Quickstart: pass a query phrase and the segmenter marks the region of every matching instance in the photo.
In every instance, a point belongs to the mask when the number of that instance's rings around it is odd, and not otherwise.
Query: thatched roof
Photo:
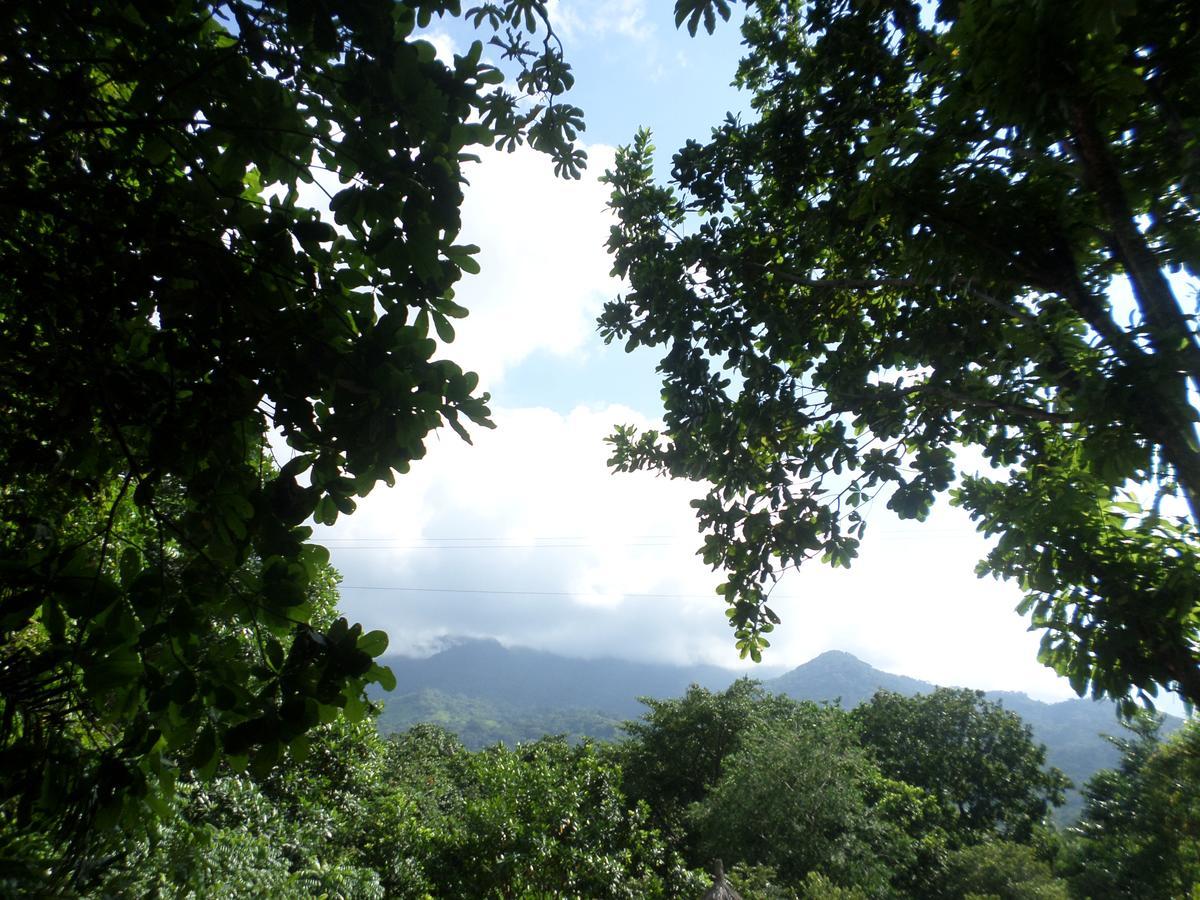
[[[717,859],[714,863],[713,875],[715,884],[702,896],[701,900],[744,900],[726,881],[721,860]]]

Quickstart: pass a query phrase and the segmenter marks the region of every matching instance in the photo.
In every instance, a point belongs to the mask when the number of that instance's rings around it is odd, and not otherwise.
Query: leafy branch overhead
[[[715,28],[718,14],[724,22],[729,20],[731,12],[730,4],[724,0],[677,0],[675,11],[675,23],[678,28],[686,21],[689,34],[695,36],[702,20],[706,32],[711,34]]]
[[[468,440],[468,425],[491,426],[477,376],[436,355],[465,311],[453,298],[457,279],[478,270],[473,246],[458,244],[464,164],[480,146],[529,142],[565,176],[578,177],[585,157],[572,141],[582,127],[579,110],[559,101],[573,81],[541,2],[514,0],[468,12],[486,36],[502,33],[522,97],[504,88],[504,73],[483,61],[483,41],[445,63],[417,30],[461,10],[457,2],[196,0],[165,5],[137,0],[124,4],[17,4],[0,25],[0,353],[0,686],[0,806],[24,820],[41,815],[77,831],[134,817],[147,797],[161,805],[178,773],[212,773],[220,762],[266,771],[285,751],[304,753],[304,732],[336,715],[362,716],[366,682],[393,683],[391,672],[375,663],[387,639],[335,618],[326,551],[309,543],[308,518],[330,525],[376,485],[408,470],[432,430],[447,424]],[[276,469],[266,438],[273,429],[293,454]]]
[[[1200,350],[1188,284],[1200,264],[1196,187],[1200,180],[1200,30],[1191,6],[1166,0],[1030,2],[789,1],[754,3],[742,28],[748,50],[736,77],[752,97],[754,121],[730,118],[704,143],[691,141],[676,154],[668,187],[653,181],[649,134],[639,134],[607,175],[619,223],[608,245],[630,291],[606,307],[599,324],[606,340],[664,348],[665,432],[617,431],[612,463],[619,470],[650,468],[714,485],[697,505],[705,561],[729,574],[721,588],[741,651],[757,659],[779,617],[766,602],[770,586],[785,570],[817,556],[839,567],[855,559],[875,496],[902,518],[925,519],[937,497],[949,493],[996,542],[978,572],[1015,580],[1026,593],[1021,608],[1044,633],[1041,656],[1083,693],[1148,699],[1163,687],[1200,702],[1200,554],[1200,446],[1195,429]],[[676,21],[712,29],[728,4],[680,0]],[[1114,299],[1124,283],[1133,300]]]

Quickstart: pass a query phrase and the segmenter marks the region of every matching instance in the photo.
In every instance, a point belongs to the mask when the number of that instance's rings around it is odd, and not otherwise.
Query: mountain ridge
[[[385,734],[430,720],[455,732],[473,749],[499,742],[512,744],[550,734],[609,740],[620,737],[620,721],[638,718],[644,710],[638,697],[665,699],[682,695],[692,683],[719,692],[746,674],[712,665],[683,666],[608,659],[580,659],[528,648],[508,647],[493,639],[453,639],[441,650],[426,658],[391,656],[380,661],[390,665],[397,679],[397,690],[389,695],[373,690],[371,699],[385,701],[378,725]],[[1021,717],[1031,728],[1035,740],[1047,746],[1047,764],[1059,767],[1079,787],[1097,770],[1115,766],[1120,752],[1100,734],[1121,735],[1115,703],[1075,698],[1048,704],[1016,691],[992,690],[983,694]],[[765,690],[801,700],[839,702],[847,710],[871,698],[878,689],[909,695],[930,693],[937,685],[907,676],[885,672],[845,651],[830,650],[778,676],[759,680]],[[1176,729],[1183,721],[1167,715],[1162,733]],[[1069,816],[1078,809],[1078,793],[1073,793],[1064,812]]]

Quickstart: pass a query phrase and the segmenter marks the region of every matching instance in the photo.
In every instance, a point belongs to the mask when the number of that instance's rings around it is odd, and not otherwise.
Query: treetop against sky
[[[935,9],[900,0],[758,2],[737,33],[726,0],[680,0],[675,15],[633,0],[610,6],[513,0],[465,11],[454,0],[197,0],[169,5],[19,4],[0,25],[0,525],[0,805],[20,829],[44,829],[84,869],[90,841],[169,815],[178,779],[249,770],[258,779],[307,756],[319,725],[367,717],[366,685],[396,688],[396,675],[376,661],[389,648],[414,651],[452,635],[482,636],[579,655],[718,662],[764,658],[787,667],[834,646],[927,680],[1066,693],[1034,654],[1083,691],[1131,702],[1164,687],[1200,701],[1196,529],[1200,515],[1200,445],[1195,426],[1200,347],[1193,324],[1196,218],[1197,27],[1189,5],[1166,2],[941,2]],[[696,134],[668,165],[646,124],[671,148]],[[588,135],[579,101],[595,107]]]
[[[602,441],[618,422],[651,428],[662,414],[659,351],[599,345],[591,325],[604,302],[628,289],[608,273],[613,261],[599,249],[614,221],[603,208],[610,189],[595,180],[642,125],[653,129],[655,171],[661,179],[670,174],[670,157],[690,136],[701,140],[730,113],[753,121],[749,94],[729,87],[745,48],[734,22],[693,38],[676,28],[669,9],[629,1],[616,7],[564,2],[552,9],[578,79],[571,98],[586,110],[589,168],[580,183],[558,183],[541,161],[526,154],[487,153],[468,173],[463,234],[480,247],[481,274],[457,285],[459,300],[472,311],[445,352],[479,374],[492,395],[498,431],[477,436],[473,449],[442,441],[396,489],[371,499],[327,537],[346,582],[342,601],[355,617],[387,628],[399,646],[426,647],[439,635],[469,633],[570,653],[737,662],[723,618],[712,615],[716,576],[693,555],[698,544],[689,502],[703,487],[634,474],[612,477],[604,464],[609,451]],[[1021,597],[1015,585],[976,578],[973,569],[991,545],[964,515],[941,500],[921,525],[897,521],[881,501],[869,504],[870,536],[849,573],[811,564],[782,578],[771,601],[786,623],[773,634],[767,664],[792,666],[831,646],[852,650],[877,665],[941,682],[1017,687],[1045,697],[1070,695],[1069,686],[1035,661],[1038,638],[1012,610]],[[453,27],[436,26],[428,36],[443,54],[463,50],[464,40]],[[986,464],[969,450],[959,458],[964,470]],[[1187,280],[1172,279],[1186,297],[1194,290]]]

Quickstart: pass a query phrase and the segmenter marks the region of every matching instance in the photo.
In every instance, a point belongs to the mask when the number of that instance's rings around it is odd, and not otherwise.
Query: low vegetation
[[[166,814],[88,843],[53,890],[63,897],[202,897],[479,898],[483,897],[700,898],[707,886],[711,859],[724,859],[730,883],[748,900],[795,898],[1172,898],[1193,896],[1200,884],[1200,728],[1193,721],[1164,742],[1152,717],[1136,719],[1123,739],[1120,767],[1100,772],[1086,785],[1084,817],[1072,828],[1056,829],[1049,817],[1066,784],[1018,718],[975,692],[943,689],[911,699],[882,691],[854,712],[770,694],[745,678],[721,693],[694,687],[682,698],[651,701],[618,741],[570,743],[561,736],[470,752],[450,731],[426,723],[385,739],[370,720],[320,726],[303,760],[294,757],[266,774],[223,770],[211,781],[186,780]],[[63,870],[54,830],[22,828],[7,818],[0,833],[0,894],[33,895],[47,890],[47,872]]]

